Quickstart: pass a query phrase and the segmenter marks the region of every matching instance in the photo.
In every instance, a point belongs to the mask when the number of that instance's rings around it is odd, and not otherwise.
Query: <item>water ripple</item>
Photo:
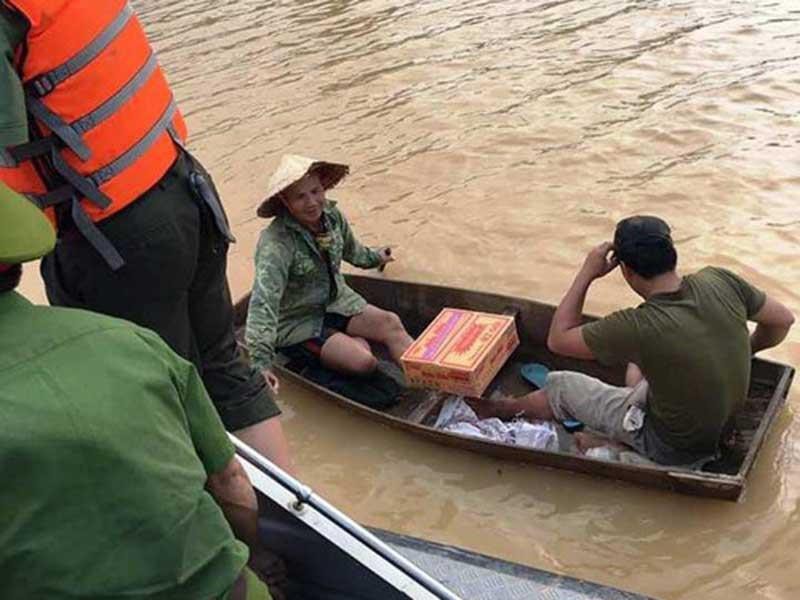
[[[800,11],[795,0],[506,0],[272,0],[134,0],[191,127],[190,143],[210,167],[224,194],[240,242],[229,267],[236,294],[250,286],[252,247],[263,221],[252,215],[280,154],[290,151],[351,162],[354,174],[335,193],[363,238],[398,245],[395,275],[557,301],[589,246],[608,237],[617,218],[636,212],[657,212],[672,222],[686,269],[709,263],[734,268],[800,312],[800,262],[796,260],[800,214],[800,125]],[[578,477],[504,464],[501,479],[494,464],[421,445],[400,435],[374,434],[333,410],[320,421],[318,402],[294,392],[288,405],[298,413],[286,423],[304,475],[357,517],[547,568],[552,568],[665,598],[795,597],[797,590],[788,561],[800,541],[798,500],[800,479],[797,421],[788,411],[760,458],[746,501],[738,505],[709,503]],[[609,279],[593,290],[593,311],[606,311],[635,301],[622,281]],[[778,359],[800,361],[799,332],[780,349]],[[362,441],[357,449],[341,443],[340,432]]]

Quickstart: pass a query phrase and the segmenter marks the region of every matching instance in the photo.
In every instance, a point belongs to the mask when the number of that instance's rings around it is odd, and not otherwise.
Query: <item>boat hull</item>
[[[737,422],[742,430],[740,445],[711,472],[653,465],[628,464],[596,459],[573,453],[537,450],[488,441],[438,430],[425,423],[363,406],[312,382],[283,367],[276,367],[281,376],[310,389],[348,410],[389,426],[409,432],[429,441],[505,460],[520,461],[542,466],[615,479],[686,494],[738,501],[744,491],[747,477],[753,466],[763,442],[785,402],[795,371],[787,365],[755,358],[752,365],[750,397]],[[445,306],[490,312],[516,314],[521,345],[497,380],[514,380],[517,365],[526,362],[541,362],[556,370],[576,370],[617,385],[623,385],[625,371],[603,366],[595,362],[562,357],[547,351],[546,337],[555,307],[530,300],[476,291],[363,276],[348,275],[348,283],[371,303],[397,313],[412,334],[418,334]],[[241,327],[246,319],[247,297],[237,304],[237,323]],[[585,321],[594,319],[586,315]]]

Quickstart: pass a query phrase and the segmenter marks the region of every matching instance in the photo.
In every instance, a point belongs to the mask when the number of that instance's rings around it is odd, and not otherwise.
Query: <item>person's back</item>
[[[247,562],[247,548],[235,539],[218,505],[204,489],[208,475],[221,470],[232,457],[232,448],[192,366],[174,355],[155,334],[126,322],[76,310],[35,307],[14,292],[0,293],[0,422],[4,423],[0,444],[0,475],[6,483],[0,490],[0,552],[3,598],[224,598]]]
[[[654,295],[639,307],[614,313],[596,325],[584,329],[584,337],[599,359],[605,362],[633,362],[640,367],[649,384],[647,429],[652,429],[661,440],[673,448],[700,455],[714,453],[720,438],[731,417],[746,399],[750,370],[750,346],[747,322],[762,306],[766,296],[730,271],[710,267],[684,277],[678,290]]]
[[[548,420],[578,419],[591,431],[574,434],[580,451],[609,444],[633,449],[656,463],[700,467],[715,456],[731,419],[746,397],[749,381],[751,355],[782,342],[795,320],[789,309],[728,270],[710,267],[683,278],[676,271],[678,257],[668,224],[656,216],[634,216],[618,222],[613,241],[599,244],[588,255],[553,316],[547,338],[548,349],[557,354],[626,367],[625,387],[615,386],[574,371],[551,372],[542,390],[495,403],[494,412],[501,416],[520,416]],[[619,311],[587,323],[581,312],[591,283],[619,268],[630,288],[646,301],[640,306]],[[757,323],[752,335],[748,331],[747,320]]]

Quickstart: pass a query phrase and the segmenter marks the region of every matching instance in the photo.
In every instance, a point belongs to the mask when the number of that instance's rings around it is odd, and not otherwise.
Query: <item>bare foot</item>
[[[608,438],[594,434],[585,432],[576,432],[574,435],[575,443],[577,448],[580,453],[584,454],[589,450],[596,447],[606,446],[620,450],[628,449],[623,445]]]
[[[499,392],[495,392],[488,398],[482,401],[477,407],[477,412],[481,418],[497,417],[506,420],[519,416],[522,411],[520,405],[518,398],[512,397]]]

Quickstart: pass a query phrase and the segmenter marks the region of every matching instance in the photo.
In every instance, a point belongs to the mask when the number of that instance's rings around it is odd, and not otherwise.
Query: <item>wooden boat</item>
[[[441,431],[432,427],[440,406],[430,404],[430,394],[412,393],[397,406],[385,412],[373,410],[315,384],[280,366],[276,367],[282,376],[315,390],[345,408],[386,425],[405,430],[432,441],[503,459],[526,462],[667,489],[682,493],[737,501],[745,489],[747,477],[754,465],[758,452],[787,396],[795,370],[785,364],[754,358],[748,400],[735,419],[737,432],[735,445],[725,450],[721,458],[700,471],[647,464],[631,464],[590,458],[570,450],[570,436],[560,431],[561,449],[555,452],[518,447]],[[487,394],[496,389],[513,394],[531,390],[519,377],[519,365],[529,362],[540,362],[555,370],[576,370],[617,385],[624,381],[624,370],[604,367],[598,363],[556,356],[547,350],[545,341],[555,306],[529,300],[476,291],[348,274],[348,283],[371,303],[397,313],[412,335],[419,335],[444,306],[498,313],[513,311],[517,316],[520,346],[491,385]],[[244,326],[249,298],[244,298],[236,306],[236,321],[239,328]]]

